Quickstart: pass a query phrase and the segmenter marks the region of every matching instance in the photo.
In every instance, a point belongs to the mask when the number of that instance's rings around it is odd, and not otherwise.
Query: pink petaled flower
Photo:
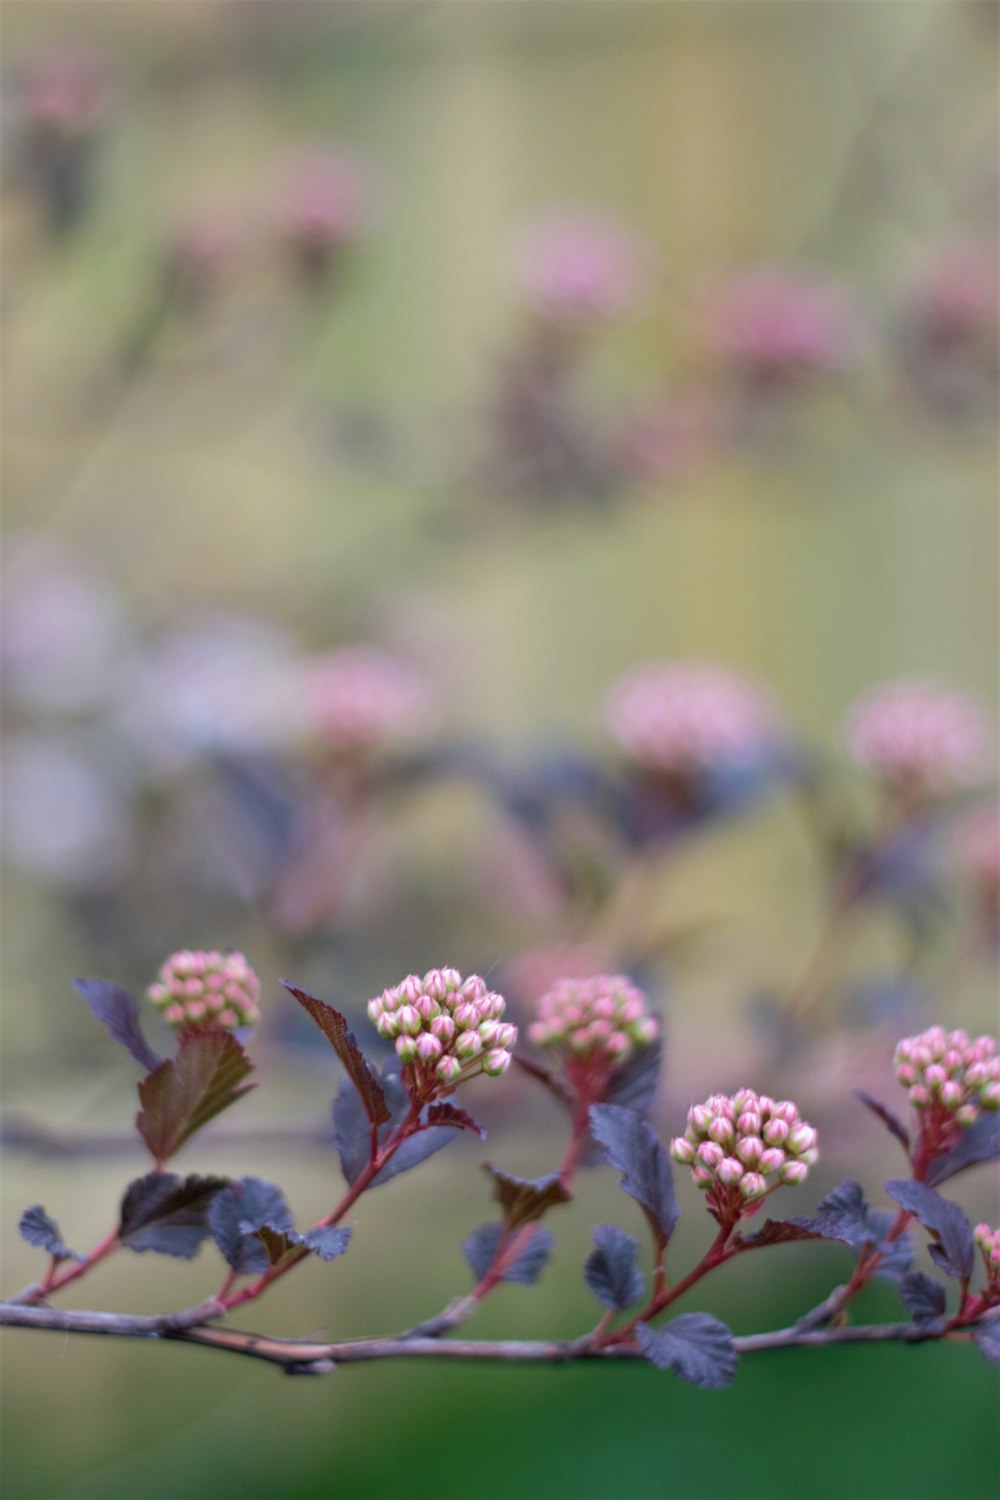
[[[708,1194],[707,1207],[721,1225],[728,1227],[758,1211],[764,1197],[781,1185],[798,1185],[805,1181],[818,1156],[817,1131],[799,1117],[796,1106],[789,1101],[778,1102],[744,1087],[731,1098],[715,1095],[689,1110],[686,1134],[671,1141],[671,1154],[678,1163],[691,1166],[695,1184]],[[743,1121],[759,1127],[751,1133],[742,1132]],[[764,1147],[764,1141],[777,1139],[784,1143]]]
[[[603,1098],[614,1076],[637,1051],[650,1045],[659,1035],[659,1023],[649,1012],[646,996],[623,975],[600,974],[585,978],[561,978],[536,1002],[535,1019],[527,1030],[532,1043],[554,1052],[566,1077],[579,1098],[594,1102]]]
[[[1000,1064],[996,1040],[987,1034],[971,1039],[963,1029],[948,1031],[938,1024],[915,1036],[901,1039],[896,1046],[893,1063],[897,1081],[905,1088],[917,1119],[918,1137],[913,1156],[915,1170],[924,1170],[959,1141],[963,1130],[975,1122],[982,1113],[1000,1109]]]
[[[848,712],[845,729],[849,753],[859,767],[900,790],[925,795],[977,783],[989,770],[993,734],[984,711],[976,700],[928,680],[905,679],[878,686],[867,693]]]
[[[856,364],[863,346],[863,325],[856,303],[842,285],[809,271],[777,266],[750,267],[716,286],[708,297],[705,313],[705,336],[712,349],[727,362],[753,376],[769,379],[823,374]]]
[[[531,310],[548,321],[564,327],[586,327],[614,321],[634,313],[649,297],[652,285],[652,255],[646,243],[631,230],[599,212],[580,209],[554,210],[525,227],[513,243],[512,272],[516,287]]]
[[[148,988],[147,995],[170,1024],[185,1030],[231,1030],[252,1025],[260,1018],[259,1000],[260,988],[258,977],[242,953],[234,952],[180,950],[168,958],[160,968],[157,981]]]
[[[424,734],[432,721],[431,693],[425,680],[404,663],[373,647],[356,647],[335,651],[305,664],[303,690],[306,715],[333,749],[346,753],[364,753],[391,748]]]
[[[284,187],[281,220],[283,232],[307,270],[323,270],[335,251],[364,237],[373,226],[376,208],[370,169],[358,156],[340,149],[316,150],[303,156],[290,167]]]
[[[21,113],[30,123],[63,136],[82,136],[92,132],[108,111],[111,95],[106,65],[102,57],[89,49],[71,46],[53,47],[38,58],[24,73],[21,86]]]
[[[651,663],[636,668],[613,686],[606,700],[605,717],[609,729],[623,750],[640,765],[668,772],[683,773],[756,761],[785,738],[779,712],[763,686],[713,663],[683,662]]]
[[[497,1077],[508,1069],[518,1028],[500,1020],[506,1006],[502,996],[488,990],[484,979],[475,974],[466,979],[454,968],[431,969],[422,977],[413,974],[368,1002],[368,1014],[381,1036],[394,1042],[396,1052],[403,1064],[402,1081],[413,1099],[424,1102],[445,1097],[458,1085],[481,1073]]]

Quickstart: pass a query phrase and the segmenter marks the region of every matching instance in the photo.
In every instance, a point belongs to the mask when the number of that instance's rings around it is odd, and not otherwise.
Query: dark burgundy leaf
[[[663,1046],[661,1038],[657,1038],[649,1045],[639,1048],[625,1066],[615,1075],[608,1092],[606,1102],[645,1115],[654,1101],[659,1081],[663,1058]]]
[[[431,1104],[427,1113],[427,1121],[430,1127],[448,1127],[469,1130],[478,1135],[484,1141],[487,1137],[487,1130],[467,1112],[449,1102]]]
[[[679,1216],[669,1157],[650,1124],[633,1111],[614,1105],[596,1105],[590,1109],[590,1124],[594,1137],[604,1149],[608,1163],[622,1173],[621,1185],[644,1209],[661,1243],[668,1242]]]
[[[768,1219],[759,1229],[749,1234],[739,1236],[736,1242],[739,1247],[747,1249],[765,1247],[771,1245],[829,1237],[822,1234],[818,1230],[807,1228],[804,1221],[777,1221]]]
[[[900,1298],[917,1323],[932,1321],[946,1313],[946,1292],[943,1285],[922,1272],[909,1272],[901,1277],[898,1287]]]
[[[241,1274],[256,1274],[266,1271],[271,1263],[268,1249],[256,1236],[256,1231],[266,1225],[280,1233],[292,1231],[293,1219],[281,1189],[274,1184],[249,1176],[231,1184],[213,1198],[208,1211],[208,1227],[217,1246],[231,1268]]]
[[[867,1218],[880,1258],[874,1273],[875,1277],[896,1283],[911,1270],[914,1258],[914,1247],[911,1235],[905,1232],[890,1242],[885,1239],[894,1221],[895,1215],[889,1211],[880,1209],[869,1209]]]
[[[501,1251],[505,1262],[500,1280],[518,1284],[532,1284],[537,1280],[549,1257],[554,1241],[550,1232],[542,1226],[532,1225],[506,1238],[513,1242],[512,1251],[505,1249]],[[506,1233],[502,1223],[490,1223],[481,1226],[467,1237],[462,1246],[464,1255],[478,1281],[482,1279],[492,1267]]]
[[[562,1184],[557,1173],[535,1180],[521,1179],[505,1173],[488,1162],[483,1169],[492,1176],[496,1185],[495,1197],[502,1207],[506,1229],[512,1230],[542,1217],[549,1208],[571,1201],[571,1194]]]
[[[986,1358],[992,1362],[1000,1362],[1000,1313],[994,1313],[979,1322],[973,1329],[973,1337],[979,1348]]]
[[[87,1257],[68,1248],[62,1240],[58,1225],[46,1213],[42,1205],[33,1205],[24,1211],[19,1222],[19,1230],[21,1235],[29,1244],[44,1249],[57,1260],[70,1259],[82,1262]]]
[[[137,1085],[142,1108],[136,1119],[137,1128],[158,1163],[165,1161],[199,1129],[249,1091],[254,1086],[242,1084],[253,1068],[236,1038],[228,1031],[184,1032],[176,1057],[164,1062]]]
[[[899,1118],[885,1105],[864,1090],[854,1089],[854,1094],[865,1106],[877,1116],[902,1145],[904,1150],[909,1153],[910,1143],[909,1134]]]
[[[975,1261],[975,1249],[971,1225],[960,1208],[924,1184],[911,1179],[894,1179],[884,1183],[887,1193],[905,1209],[915,1215],[920,1223],[936,1238],[937,1243],[930,1245],[929,1250],[937,1265],[949,1275],[960,1278],[968,1278],[972,1273]]]
[[[927,1184],[935,1187],[971,1166],[981,1163],[1000,1159],[1000,1113],[983,1113],[973,1124],[963,1131],[958,1144],[935,1162],[927,1174]]]
[[[334,1140],[346,1181],[352,1187],[369,1163],[371,1147],[371,1126],[358,1092],[349,1080],[344,1079],[333,1104]],[[457,1138],[455,1129],[449,1125],[426,1125],[419,1132],[406,1140],[383,1167],[370,1187],[382,1185],[396,1176],[415,1167]],[[406,1117],[411,1102],[397,1072],[398,1061],[390,1056],[383,1069],[380,1084],[390,1117],[377,1131],[377,1141],[380,1148]]]
[[[638,1241],[631,1235],[614,1225],[602,1224],[593,1230],[594,1249],[584,1265],[584,1277],[587,1284],[602,1305],[610,1310],[623,1311],[641,1298],[645,1290],[645,1279],[637,1263]]]
[[[137,1001],[131,993],[113,982],[97,979],[77,978],[72,982],[94,1015],[105,1027],[114,1040],[124,1047],[147,1072],[155,1070],[163,1061],[147,1042],[141,1028]]]
[[[657,1330],[641,1323],[635,1328],[636,1339],[645,1357],[658,1368],[670,1370],[681,1379],[705,1389],[721,1389],[729,1385],[734,1375],[737,1359],[731,1332],[727,1326],[707,1313],[693,1313],[679,1316]]]
[[[208,1211],[213,1200],[227,1185],[226,1179],[192,1175],[183,1180],[174,1174],[152,1172],[130,1183],[121,1202],[119,1238],[123,1245],[138,1253],[149,1251],[189,1259],[195,1256],[203,1240],[209,1236]]]
[[[310,1015],[330,1042],[361,1097],[367,1117],[372,1124],[377,1126],[389,1121],[390,1112],[379,1081],[357,1043],[343,1015],[331,1006],[283,979],[283,985]]]

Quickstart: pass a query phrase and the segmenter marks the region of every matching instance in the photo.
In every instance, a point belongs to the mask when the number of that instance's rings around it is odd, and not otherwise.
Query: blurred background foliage
[[[35,1274],[14,1225],[24,1203],[42,1200],[76,1243],[93,1243],[140,1157],[123,1140],[133,1081],[68,987],[78,972],[143,987],[173,947],[239,946],[264,978],[260,1089],[189,1167],[276,1177],[305,1221],[328,1208],[337,1166],[323,1139],[334,1078],[276,988],[285,973],[350,1011],[407,971],[442,962],[516,977],[518,956],[570,942],[640,978],[665,1017],[669,1071],[655,1116],[666,1134],[708,1088],[773,1083],[821,1127],[827,1186],[863,1161],[869,1187],[899,1164],[847,1094],[856,1083],[886,1092],[894,1036],[929,1019],[984,1028],[996,1017],[995,969],[971,891],[948,877],[947,827],[962,799],[935,809],[929,874],[922,847],[827,946],[802,1019],[786,1024],[825,921],[825,901],[872,820],[873,790],[845,762],[841,720],[871,683],[918,673],[997,705],[996,6],[986,3],[425,3],[270,0],[8,0],[5,16],[5,873],[6,1281]],[[770,1496],[987,1496],[996,1485],[995,1381],[960,1348],[843,1350],[759,1357],[721,1397],[684,1389],[651,1372],[363,1367],[307,1383],[185,1352],[7,1335],[5,1493],[20,1497],[419,1496]],[[465,1286],[458,1242],[486,1210],[475,1146],[464,1143],[363,1205],[352,1256],[284,1282],[256,1316],[268,1330],[360,1334],[407,1326]],[[656,815],[601,719],[607,688],[638,660],[712,660],[766,682],[787,715],[786,751],[761,777]],[[643,284],[622,316],[552,316],[518,266],[523,229],[569,207],[633,235]],[[428,689],[421,733],[356,757],[324,738],[321,683],[330,652],[365,644],[404,660]],[[560,1223],[556,1264],[537,1289],[501,1288],[476,1331],[574,1334],[592,1315],[578,1267],[596,1217],[631,1222],[608,1173],[590,1174]],[[739,1264],[712,1291],[711,1307],[741,1332],[791,1319],[844,1273],[836,1250],[788,1247],[784,1283]],[[509,1170],[547,1171],[561,1148],[555,1116],[510,1075],[475,1101]],[[205,1267],[135,1261],[96,1272],[83,1302],[145,1310],[193,1302],[208,1290]],[[710,333],[734,276],[756,265],[780,268],[750,355]],[[827,358],[807,359],[812,286],[837,289]],[[982,1181],[961,1188],[975,1217],[997,1217]],[[682,1232],[692,1255],[708,1231],[693,1211]],[[892,1289],[876,1288],[868,1310],[891,1317]]]

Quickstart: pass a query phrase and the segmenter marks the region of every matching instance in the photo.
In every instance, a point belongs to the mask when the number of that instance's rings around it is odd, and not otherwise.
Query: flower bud
[[[670,1151],[674,1160],[680,1164],[687,1165],[695,1159],[695,1146],[684,1137],[676,1137],[670,1141]]]
[[[750,1200],[757,1198],[764,1194],[768,1188],[764,1176],[754,1172],[746,1172],[740,1180],[739,1185],[740,1192],[745,1199]]]
[[[789,1185],[799,1185],[807,1179],[809,1169],[804,1161],[800,1160],[784,1162],[779,1171],[780,1181]]]
[[[501,1076],[508,1068],[511,1061],[511,1053],[505,1049],[493,1049],[486,1053],[483,1059],[483,1071],[489,1076]]]

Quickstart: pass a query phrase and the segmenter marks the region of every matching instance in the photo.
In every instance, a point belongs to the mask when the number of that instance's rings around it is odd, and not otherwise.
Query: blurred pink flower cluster
[[[689,1110],[686,1134],[671,1141],[671,1153],[678,1163],[690,1166],[695,1184],[708,1194],[708,1208],[721,1224],[732,1224],[750,1205],[753,1212],[761,1199],[782,1184],[800,1185],[818,1158],[817,1131],[802,1119],[794,1102],[776,1100],[744,1087],[730,1098],[717,1093]]]
[[[307,721],[328,746],[342,753],[367,753],[390,749],[423,735],[434,721],[432,697],[427,681],[403,662],[373,647],[359,646],[334,651],[305,663],[302,676],[303,710]]]
[[[171,1025],[184,1030],[233,1029],[254,1024],[260,1017],[259,998],[260,990],[259,979],[242,953],[232,952],[182,950],[169,957],[161,967],[157,981],[148,988],[148,997]]]
[[[69,137],[89,134],[98,126],[110,107],[111,89],[106,63],[100,54],[84,47],[63,45],[50,47],[26,67],[20,82],[19,112],[30,125]]]
[[[826,373],[848,367],[857,361],[863,347],[863,326],[860,313],[845,286],[806,270],[768,265],[744,269],[714,286],[706,298],[703,333],[708,345],[723,361],[755,378],[776,379]]]
[[[455,968],[430,969],[423,977],[411,975],[368,1002],[368,1015],[382,1037],[392,1041],[403,1065],[403,1081],[413,1098],[441,1097],[480,1072],[497,1077],[508,1069],[518,1028],[501,1020],[506,1006],[502,996],[489,990],[484,978],[474,974],[465,979]]]
[[[718,665],[696,662],[649,663],[633,670],[613,686],[606,700],[605,717],[610,732],[627,755],[640,765],[669,772],[687,772],[752,761],[783,740],[782,724],[776,707],[764,687]]]
[[[529,1026],[528,1035],[537,1046],[556,1051],[572,1066],[585,1071],[606,1066],[621,1067],[637,1049],[650,1045],[659,1034],[659,1023],[648,1011],[646,996],[623,975],[602,973],[588,978],[562,978],[537,1001],[535,1021]]]
[[[987,1034],[971,1040],[964,1030],[947,1031],[939,1024],[917,1035],[901,1039],[897,1045],[893,1061],[897,1081],[906,1089],[911,1105],[919,1114],[949,1116],[961,1129],[973,1124],[982,1112],[1000,1109],[1000,1060],[995,1039]]]
[[[877,686],[864,695],[848,713],[845,727],[848,750],[857,766],[901,790],[921,794],[944,792],[956,787],[977,784],[989,770],[992,737],[989,722],[981,706],[973,699],[928,680],[906,679]]]
[[[653,281],[651,251],[642,238],[612,218],[591,209],[553,210],[524,227],[514,242],[512,257],[512,275],[517,289],[530,310],[551,323],[570,328],[595,326],[624,318],[635,312],[650,297]]]
[[[338,250],[361,239],[369,232],[376,214],[375,197],[371,169],[361,158],[346,150],[329,147],[306,153],[289,166],[283,186],[280,214],[281,231],[302,267],[309,272],[322,272]]]
[[[985,334],[995,344],[1000,322],[1000,267],[997,244],[970,240],[943,247],[916,281],[910,293],[909,316],[914,331],[933,345],[952,345]]]

